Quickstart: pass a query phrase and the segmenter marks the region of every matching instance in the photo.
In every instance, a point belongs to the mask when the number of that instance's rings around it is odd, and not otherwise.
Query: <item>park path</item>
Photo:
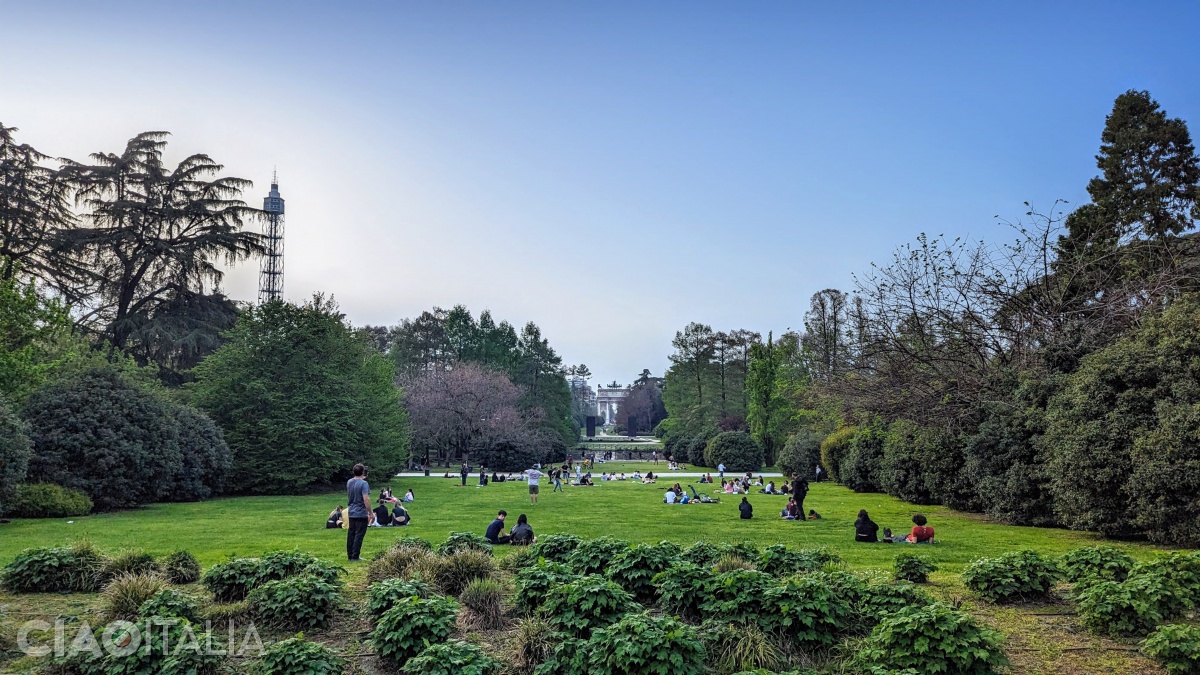
[[[656,472],[656,478],[666,480],[673,477],[680,478],[698,478],[704,475],[712,474],[718,480],[716,471],[700,473],[698,472],[685,472],[663,471],[661,472]],[[752,474],[756,477],[761,476],[765,478],[775,478],[782,477],[782,474],[778,472],[768,472],[758,473],[756,472]],[[424,477],[423,472],[403,472],[396,474],[396,477],[406,478],[409,477]],[[593,473],[593,478],[598,473],[604,473],[603,465],[600,465],[599,469]],[[459,479],[459,474],[455,472],[451,472],[450,476],[455,479]],[[736,477],[742,474],[737,474],[727,473],[727,478]],[[478,472],[471,474],[470,478],[476,478]],[[430,477],[439,477],[438,473],[432,473]],[[631,472],[625,472],[627,476],[632,475]]]

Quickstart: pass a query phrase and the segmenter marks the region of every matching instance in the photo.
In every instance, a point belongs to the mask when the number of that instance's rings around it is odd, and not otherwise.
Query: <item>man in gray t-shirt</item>
[[[367,528],[374,519],[374,514],[370,506],[370,489],[366,479],[367,473],[364,464],[356,464],[353,468],[353,476],[347,483],[347,516],[348,520],[347,539],[347,553],[349,561],[360,561],[361,548]]]

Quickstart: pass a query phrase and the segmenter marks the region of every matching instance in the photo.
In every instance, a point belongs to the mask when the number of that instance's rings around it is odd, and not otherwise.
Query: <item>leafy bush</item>
[[[679,455],[687,458],[693,466],[701,467],[712,466],[707,464],[706,453],[707,447],[711,437],[707,434],[701,434],[687,439],[686,452]]]
[[[665,570],[655,575],[651,581],[658,595],[658,605],[667,612],[679,615],[686,620],[696,620],[702,617],[701,607],[711,591],[710,587],[717,575],[709,568],[687,562],[677,562]]]
[[[880,478],[884,453],[885,432],[877,425],[858,427],[856,432],[851,438],[845,455],[839,467],[840,481],[854,492],[878,492],[881,488]]]
[[[626,549],[612,559],[606,570],[606,575],[625,589],[637,600],[644,603],[652,601],[656,592],[652,582],[653,577],[660,572],[666,570],[678,557],[679,551],[677,546],[667,543],[654,545],[638,544]]]
[[[1161,626],[1142,643],[1141,649],[1142,653],[1161,662],[1171,675],[1200,675],[1200,626],[1171,624]]]
[[[779,584],[774,578],[764,573],[752,570],[736,570],[717,574],[709,586],[710,591],[702,605],[702,609],[705,613],[721,617],[724,621],[739,622],[757,622],[759,618],[775,612],[774,608],[768,606],[766,599],[767,591]]]
[[[129,508],[166,498],[172,491],[175,477],[182,467],[177,429],[171,412],[172,404],[127,383],[114,371],[94,370],[72,379],[52,384],[34,393],[27,402],[25,411],[34,448],[27,475],[31,481],[49,482],[86,492],[99,510]]]
[[[469,610],[467,618],[468,624],[481,629],[489,630],[501,627],[504,623],[504,617],[507,593],[504,585],[495,579],[487,578],[477,578],[470,581],[463,589],[459,597],[460,603]]]
[[[204,573],[201,580],[204,585],[213,595],[216,601],[222,603],[235,602],[245,599],[250,590],[258,583],[258,571],[259,558],[238,558],[213,565]]]
[[[152,555],[140,550],[135,550],[122,553],[107,559],[104,566],[104,573],[108,579],[125,574],[162,574],[161,566]]]
[[[635,606],[632,596],[618,585],[598,575],[587,575],[551,590],[542,607],[542,612],[553,628],[575,636],[586,636],[596,629],[612,624]]]
[[[29,515],[18,515],[17,507],[8,499],[14,490],[25,478],[31,453],[31,444],[27,432],[27,425],[14,413],[5,399],[0,396],[0,514],[8,513],[17,517],[40,517]],[[6,289],[0,287],[0,294],[5,294]],[[37,507],[36,501],[29,504]]]
[[[253,589],[247,596],[247,601],[257,617],[269,625],[301,630],[322,628],[329,624],[334,612],[342,605],[343,600],[338,587],[316,577],[301,575],[278,580],[267,581]]]
[[[1142,574],[1161,574],[1178,586],[1180,599],[1189,609],[1200,605],[1200,552],[1171,552],[1167,556],[1134,566],[1130,573],[1130,577]]]
[[[821,442],[820,449],[821,463],[830,478],[835,481],[842,482],[841,465],[848,453],[850,443],[857,432],[857,427],[849,426],[839,428],[828,436]]]
[[[435,593],[432,587],[420,580],[387,579],[370,585],[368,589],[367,610],[376,619],[391,608],[398,600],[408,597],[415,597],[426,598],[433,597]]]
[[[379,618],[372,636],[372,641],[379,655],[402,667],[412,658],[416,656],[429,645],[445,641],[454,631],[459,604],[452,599],[439,597],[430,598],[408,597],[399,600]]]
[[[1121,636],[1146,634],[1161,623],[1172,620],[1182,615],[1188,605],[1178,584],[1162,570],[1143,571],[1138,570],[1122,582],[1108,581],[1094,581],[1074,595],[1081,623],[1093,633]]]
[[[911,583],[903,582],[899,583],[865,583],[861,588],[856,602],[852,603],[861,628],[873,626],[886,617],[905,607],[923,607],[934,603],[934,599],[928,593]]]
[[[417,575],[446,595],[456,596],[473,580],[483,578],[495,578],[498,573],[498,565],[490,554],[477,550],[463,550],[447,556],[431,556],[423,559],[418,567],[414,568]]]
[[[187,619],[193,622],[197,622],[199,617],[199,605],[195,598],[177,590],[169,588],[163,588],[141,604],[137,611],[137,616],[144,618],[155,617],[173,617]]]
[[[54,592],[93,592],[99,590],[105,577],[103,573],[105,558],[87,542],[79,542],[68,547],[59,547],[28,549],[19,554],[0,571],[0,586],[13,593]]]
[[[1059,577],[1056,563],[1032,550],[1020,550],[1006,553],[994,558],[982,558],[970,564],[961,575],[966,587],[991,602],[1025,601],[1048,597]]]
[[[479,647],[460,640],[451,640],[447,642],[431,644],[418,655],[408,661],[404,669],[406,674],[413,675],[498,675],[501,670],[501,663],[490,657]]]
[[[576,578],[570,567],[563,564],[543,561],[535,565],[518,570],[514,576],[514,583],[516,588],[515,599],[515,604],[518,611],[524,614],[532,614],[539,608],[551,590]]]
[[[683,550],[680,555],[680,561],[695,564],[704,567],[711,567],[721,557],[722,553],[721,549],[717,546],[711,543],[703,541],[698,541]]]
[[[972,617],[939,602],[923,607],[905,607],[883,619],[874,629],[857,656],[858,662],[868,667],[883,668],[889,672],[907,669],[922,673],[993,673],[1007,666],[1008,662],[1000,646],[1002,638],[999,634],[979,626]]]
[[[938,570],[937,565],[931,562],[927,557],[904,552],[896,555],[894,559],[894,569],[893,578],[900,581],[907,581],[915,583],[927,583],[928,575]]]
[[[764,461],[764,450],[748,433],[739,431],[727,431],[718,434],[709,441],[704,454],[706,465],[715,467],[724,464],[727,471],[734,472],[761,471]]]
[[[370,562],[367,573],[368,582],[376,582],[394,578],[405,578],[413,571],[426,564],[433,555],[429,549],[405,545],[391,548],[376,554]]]
[[[566,563],[574,550],[578,547],[582,540],[577,536],[569,534],[551,534],[540,536],[530,549],[537,557],[556,563]]]
[[[840,561],[840,558],[825,548],[795,550],[789,549],[783,544],[775,544],[764,548],[757,558],[757,569],[773,576],[787,576],[804,572],[812,572],[822,570],[827,564]]]
[[[659,673],[665,675],[700,675],[706,672],[704,662],[705,652],[694,628],[669,617],[656,617],[646,613],[626,614],[615,624],[597,631],[587,644],[589,671],[598,675],[614,675],[630,673]]]
[[[699,629],[701,638],[706,647],[708,662],[712,664],[718,672],[731,673],[754,671],[758,673],[768,673],[784,669],[788,662],[788,655],[778,636],[763,629],[755,624],[708,622]]]
[[[258,560],[256,585],[269,581],[280,580],[299,575],[313,576],[331,584],[340,585],[340,574],[345,570],[322,560],[311,554],[295,551],[271,551]]]
[[[195,557],[189,551],[176,551],[167,556],[162,562],[163,573],[171,583],[180,585],[194,583],[200,579],[200,566]]]
[[[334,650],[324,644],[305,640],[301,635],[274,643],[265,649],[251,670],[254,675],[339,675],[345,671],[345,661]]]
[[[167,407],[173,414],[182,462],[179,470],[175,475],[169,499],[173,501],[198,501],[207,499],[221,492],[233,462],[232,452],[226,443],[221,429],[205,414],[192,407],[175,405]]]
[[[1133,558],[1126,553],[1111,547],[1099,546],[1073,549],[1062,556],[1059,561],[1059,565],[1066,579],[1073,583],[1089,579],[1123,581],[1128,575],[1134,564]]]
[[[775,609],[762,614],[758,623],[768,630],[779,630],[806,648],[830,645],[834,642],[837,635],[847,630],[852,620],[852,609],[848,601],[840,595],[834,587],[812,577],[796,577],[787,580],[783,585],[769,588],[764,593],[766,607]]]
[[[629,547],[629,542],[605,536],[598,538],[581,542],[570,555],[567,562],[575,572],[582,575],[595,574],[601,574],[612,560],[620,553]]]
[[[133,675],[137,674],[186,675],[216,675],[224,669],[223,657],[215,653],[207,653],[201,646],[208,644],[220,644],[220,637],[187,620],[164,616],[164,627],[142,633],[142,640],[138,649],[128,654],[105,654],[97,659],[90,651],[82,651],[57,662],[61,670],[73,673],[85,673],[89,675]],[[118,631],[113,637],[115,643],[120,644],[125,635]]]
[[[410,548],[421,549],[433,552],[433,545],[428,541],[422,538],[414,536],[404,536],[395,540],[392,544],[390,548],[394,549],[405,548]]]
[[[885,492],[902,500],[918,504],[933,504],[938,502],[928,475],[931,459],[944,450],[941,435],[936,431],[924,428],[907,420],[897,420],[890,425],[884,440],[883,455],[878,474],[880,486]]]
[[[451,532],[445,541],[438,546],[436,552],[441,555],[448,555],[462,551],[478,551],[492,555],[492,546],[485,537],[469,532]]]
[[[4,502],[4,513],[14,518],[62,518],[84,516],[92,512],[93,501],[84,492],[67,488],[51,483],[25,483],[14,486],[11,497]]]
[[[104,616],[110,621],[119,619],[130,620],[138,617],[141,606],[167,587],[167,582],[160,575],[152,573],[121,573],[111,579],[100,594],[100,605]]]
[[[821,462],[820,449],[823,436],[812,431],[802,430],[788,437],[776,460],[776,466],[784,476],[795,475],[805,477],[814,476],[816,466]]]

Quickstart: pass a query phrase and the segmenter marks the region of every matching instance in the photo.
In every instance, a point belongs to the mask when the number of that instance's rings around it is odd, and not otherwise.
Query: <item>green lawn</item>
[[[929,556],[943,568],[939,575],[955,575],[971,560],[1024,546],[1055,554],[1099,540],[1095,535],[1064,530],[1018,527],[988,523],[979,517],[939,507],[916,507],[882,494],[857,494],[831,483],[814,484],[805,505],[823,514],[823,521],[789,522],[776,518],[784,498],[752,494],[756,518],[746,522],[737,516],[740,497],[724,496],[721,503],[667,506],[661,503],[665,480],[654,486],[615,481],[554,494],[543,479],[540,504],[530,505],[525,482],[494,483],[485,488],[459,487],[455,478],[395,478],[389,481],[395,495],[414,488],[416,501],[409,505],[414,524],[406,528],[371,529],[366,537],[364,559],[402,535],[417,535],[436,543],[452,531],[482,532],[499,508],[507,509],[512,517],[525,512],[537,533],[568,532],[584,537],[611,535],[633,541],[752,541],[759,545],[782,542],[795,547],[829,546],[853,568],[889,567],[899,545],[854,544],[852,524],[859,509],[865,507],[880,526],[907,531],[912,513],[923,511],[937,531],[938,545],[908,548]],[[344,559],[344,533],[322,528],[330,509],[344,502],[344,494],[310,496],[225,498],[199,503],[153,505],[137,510],[67,520],[18,520],[0,527],[0,564],[6,563],[23,549],[88,539],[105,550],[141,548],[156,554],[187,548],[206,566],[232,556],[256,555],[268,550],[298,548],[332,560]],[[1150,555],[1151,547],[1116,543],[1141,558]]]

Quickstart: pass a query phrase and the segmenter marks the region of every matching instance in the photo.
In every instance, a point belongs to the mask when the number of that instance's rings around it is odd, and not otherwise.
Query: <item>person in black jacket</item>
[[[740,515],[741,519],[751,519],[753,516],[753,507],[744,496],[739,506]]]
[[[866,543],[878,543],[877,533],[879,528],[877,524],[870,519],[867,511],[864,509],[859,512],[858,517],[854,524],[855,530],[855,541]]]

